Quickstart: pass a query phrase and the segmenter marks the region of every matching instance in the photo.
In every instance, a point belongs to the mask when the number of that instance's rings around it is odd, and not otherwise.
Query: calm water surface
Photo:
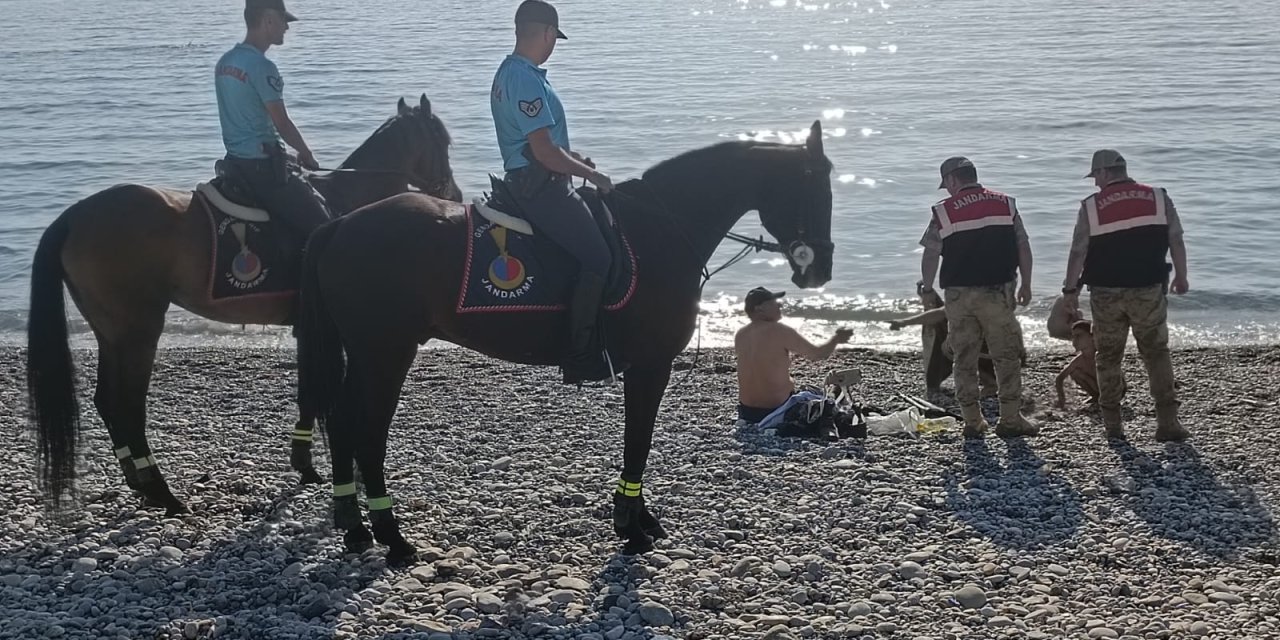
[[[1040,319],[1060,283],[1077,202],[1092,190],[1084,175],[1092,149],[1111,145],[1125,152],[1135,177],[1167,187],[1187,227],[1193,293],[1172,303],[1174,341],[1183,344],[1274,342],[1280,325],[1277,204],[1280,200],[1280,3],[1245,1],[1061,3],[1040,0],[795,2],[788,0],[651,0],[609,3],[561,0],[562,25],[569,36],[547,66],[569,112],[574,141],[618,181],[682,151],[728,139],[797,141],[815,118],[825,125],[827,153],[834,162],[836,277],[823,291],[789,294],[795,324],[817,336],[835,322],[854,327],[858,344],[911,345],[914,335],[887,332],[880,321],[908,309],[920,259],[916,242],[936,198],[936,164],[951,154],[973,157],[987,185],[1017,195],[1035,248],[1037,302],[1024,313],[1029,340],[1043,342]],[[208,177],[221,151],[210,66],[243,34],[238,2],[167,0],[143,3],[4,0],[0,44],[0,336],[22,339],[31,255],[44,227],[75,200],[120,181],[187,187]],[[307,0],[293,8],[303,17],[272,55],[286,76],[289,108],[323,164],[336,164],[389,115],[399,97],[426,93],[454,136],[454,169],[468,197],[500,166],[486,98],[492,72],[511,47],[513,2]],[[739,296],[750,286],[787,287],[786,265],[762,255],[713,279],[706,290],[703,344],[721,343],[734,325]],[[289,344],[282,330],[220,326],[173,311],[168,344],[215,341]],[[759,221],[749,214],[737,231],[760,234]],[[718,260],[737,249],[726,243]]]

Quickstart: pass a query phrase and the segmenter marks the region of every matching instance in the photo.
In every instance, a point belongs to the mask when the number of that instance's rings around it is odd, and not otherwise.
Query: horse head
[[[403,98],[399,98],[396,114],[387,120],[341,164],[339,168],[380,172],[396,172],[405,174],[408,184],[431,196],[460,202],[463,196],[454,179],[449,159],[450,137],[441,120],[432,112],[430,104],[424,93],[418,105],[410,107]]]
[[[820,122],[814,121],[804,146],[790,150],[781,166],[768,171],[771,179],[761,181],[760,203],[757,207],[762,225],[779,243],[792,270],[792,283],[801,288],[816,288],[831,280],[834,245],[830,239],[832,207],[830,173],[833,165],[825,156]]]
[[[402,96],[397,103],[397,115],[392,119],[398,144],[407,144],[408,154],[406,170],[410,177],[411,184],[429,195],[460,202],[463,194],[454,180],[449,158],[450,135],[437,115],[433,112],[429,101],[424,92],[418,105],[410,107]]]

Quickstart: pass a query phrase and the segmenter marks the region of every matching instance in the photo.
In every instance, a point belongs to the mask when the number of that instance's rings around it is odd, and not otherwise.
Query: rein
[[[762,236],[754,238],[729,231],[725,233],[724,238],[740,243],[744,245],[736,254],[719,267],[709,271],[705,263],[701,267],[701,281],[698,288],[698,301],[700,302],[706,284],[715,275],[737,264],[753,253],[767,251],[786,255],[788,252],[777,243],[765,241]],[[688,370],[675,385],[675,389],[687,383],[696,370],[700,360],[702,319],[699,313],[697,323],[696,341],[693,360]],[[640,180],[658,206],[658,210],[667,221],[674,223],[678,220],[655,189],[641,178]],[[693,255],[698,255],[697,247],[684,229],[678,225],[673,224]],[[615,188],[614,193],[632,199],[636,197]]]
[[[401,175],[409,178],[408,183],[417,189],[411,190],[409,191],[429,195],[434,195],[429,191],[420,185],[426,183],[410,171],[393,169],[371,169],[349,168],[325,168],[321,167],[314,170],[313,173],[320,172],[332,174],[336,173],[357,174],[384,175]],[[440,183],[443,184],[448,178],[441,179]]]
[[[370,169],[348,168],[327,168],[319,167],[312,172],[339,173],[357,173],[380,174],[391,174],[412,175],[407,171],[403,170],[385,169]]]
[[[699,299],[707,282],[715,275],[737,264],[751,254],[765,251],[783,254],[787,253],[780,244],[763,240],[763,235],[755,238],[732,232],[728,232],[722,237],[743,244],[743,248],[719,267],[709,270],[705,264],[701,267],[702,279],[698,289]],[[677,220],[662,198],[651,185],[641,179],[636,181],[643,184],[658,206],[659,211],[663,217],[672,222]],[[697,255],[697,247],[684,229],[674,225],[692,254]],[[617,194],[634,199],[636,197],[616,189]]]

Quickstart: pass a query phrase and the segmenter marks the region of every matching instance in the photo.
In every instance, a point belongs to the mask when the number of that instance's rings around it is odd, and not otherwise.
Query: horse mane
[[[436,143],[442,148],[450,146],[452,142],[451,136],[439,118],[431,113],[425,120],[421,118],[421,106],[414,106],[407,112],[395,114],[386,120],[359,146],[354,150],[339,167],[346,168],[364,164],[369,165],[376,165],[386,154],[388,144],[398,148],[408,140],[417,138],[393,134],[404,121],[417,120],[424,123]]]
[[[665,177],[687,175],[690,167],[721,166],[728,166],[725,161],[760,150],[770,150],[803,158],[803,146],[799,145],[749,140],[737,140],[718,143],[686,152],[672,158],[662,161],[645,171],[642,176],[643,179],[661,179]]]

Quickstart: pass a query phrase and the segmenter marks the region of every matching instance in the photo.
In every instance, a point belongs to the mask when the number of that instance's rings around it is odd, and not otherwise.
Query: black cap
[[[973,167],[973,164],[967,157],[957,156],[949,158],[943,162],[940,168],[940,174],[942,179],[944,179],[953,172],[964,167]],[[940,181],[939,189],[945,188],[945,184]]]
[[[746,296],[744,305],[745,311],[749,313],[754,310],[757,306],[765,302],[778,299],[785,296],[785,292],[774,292],[762,287],[756,287],[748,292]]]
[[[246,9],[271,9],[280,12],[284,17],[287,22],[298,21],[297,17],[286,9],[283,0],[246,0]]]
[[[559,29],[558,13],[554,6],[544,0],[525,0],[520,5],[515,15],[515,22],[517,26],[527,23],[534,23],[547,25],[557,29],[557,39],[567,39],[566,35]]]

